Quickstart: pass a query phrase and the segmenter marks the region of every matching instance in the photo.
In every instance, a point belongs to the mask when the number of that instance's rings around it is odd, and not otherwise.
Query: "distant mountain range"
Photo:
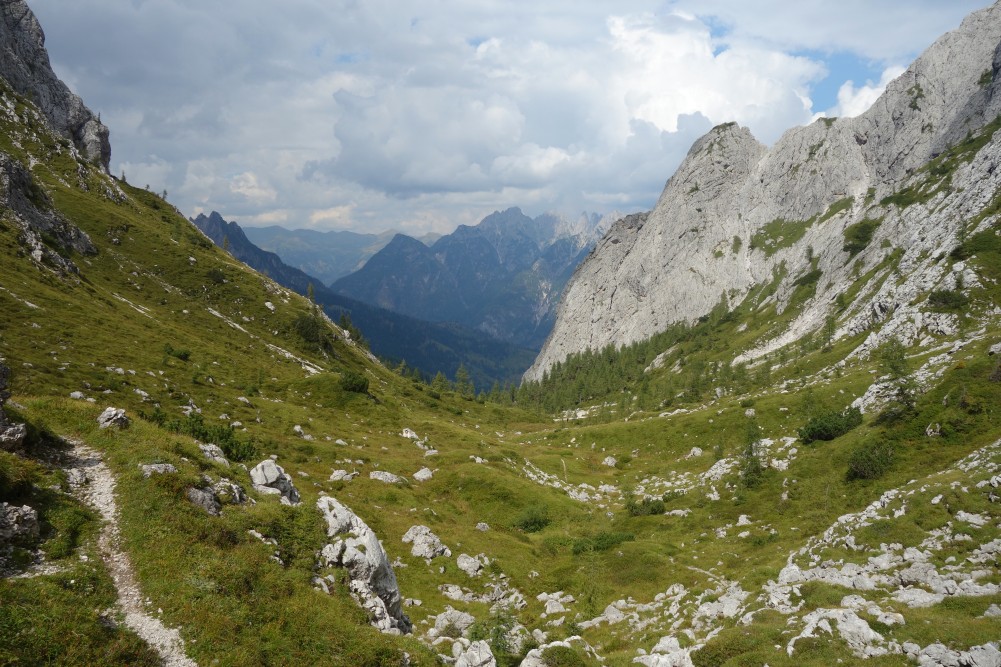
[[[306,229],[291,230],[278,226],[270,226],[261,228],[249,227],[242,229],[247,238],[260,249],[278,254],[286,264],[318,278],[325,286],[361,268],[369,258],[388,244],[396,234],[393,230],[375,234],[365,234],[348,231],[321,231]],[[431,233],[418,238],[426,244],[434,243],[441,235]]]
[[[325,286],[320,280],[284,263],[277,254],[262,250],[250,241],[242,228],[235,222],[228,222],[216,211],[207,216],[202,213],[191,221],[218,246],[227,248],[232,256],[270,277],[280,284],[301,294],[306,294],[312,284],[315,300],[333,320],[338,321],[343,313],[347,313],[369,342],[373,352],[384,359],[394,361],[406,360],[407,364],[430,376],[439,371],[452,379],[460,364],[464,365],[477,389],[489,389],[493,383],[516,383],[534,359],[535,351],[516,346],[454,323],[434,323],[376,307],[337,293]]]
[[[476,226],[461,225],[452,233],[441,237],[430,246],[400,233],[369,259],[361,269],[334,282],[330,287],[339,294],[406,315],[434,322],[454,322],[516,345],[538,350],[552,328],[556,306],[565,283],[618,215],[600,216],[585,213],[573,220],[549,213],[531,219],[516,207],[489,215]]]

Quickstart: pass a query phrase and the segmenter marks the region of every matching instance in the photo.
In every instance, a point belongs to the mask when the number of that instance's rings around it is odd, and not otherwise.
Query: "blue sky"
[[[527,213],[628,212],[650,208],[694,140],[715,124],[737,120],[766,144],[818,115],[857,115],[927,46],[987,0],[824,0],[622,0],[615,2],[556,0],[516,3],[499,0],[442,0],[433,4],[392,0],[245,0],[237,4],[203,0],[28,0],[43,26],[54,69],[112,129],[112,171],[161,192],[188,215],[215,210],[244,224],[366,231],[447,232],[459,224],[474,224],[494,210],[520,205]]]

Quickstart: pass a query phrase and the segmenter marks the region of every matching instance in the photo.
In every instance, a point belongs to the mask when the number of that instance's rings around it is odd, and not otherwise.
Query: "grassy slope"
[[[423,606],[407,608],[419,633],[424,619],[449,604],[487,620],[488,605],[449,601],[437,587],[453,582],[483,593],[487,579],[469,579],[450,559],[425,565],[399,539],[412,524],[428,524],[457,555],[485,553],[495,560],[488,573],[504,573],[530,603],[517,617],[530,628],[541,627],[558,639],[568,628],[548,628],[535,594],[563,590],[576,596],[567,621],[591,619],[615,600],[631,597],[645,603],[678,582],[703,602],[722,593],[720,578],[739,581],[754,594],[783,567],[788,556],[847,512],[860,510],[887,489],[941,469],[997,438],[996,385],[988,379],[995,367],[980,345],[960,353],[940,388],[921,401],[918,415],[900,423],[866,425],[832,442],[803,446],[787,472],[768,470],[760,487],[743,489],[735,472],[717,484],[721,500],[707,500],[704,487],[667,501],[667,509],[690,509],[689,516],[628,516],[618,499],[605,508],[570,500],[565,493],[530,481],[521,473],[524,459],[567,483],[635,487],[649,478],[707,471],[718,454],[732,458],[742,449],[750,400],[766,437],[794,436],[816,403],[841,408],[868,386],[872,364],[857,362],[817,384],[809,396],[799,390],[848,348],[797,359],[775,376],[792,382],[786,394],[771,390],[720,399],[669,419],[644,412],[606,424],[560,424],[509,408],[432,395],[374,364],[339,339],[326,357],[295,335],[293,324],[309,305],[240,266],[213,246],[162,199],[125,185],[126,200],[119,204],[100,195],[110,181],[85,165],[82,172],[88,191],[76,187],[78,166],[57,142],[41,134],[11,142],[22,130],[8,125],[0,135],[0,148],[23,158],[29,153],[40,160],[32,171],[65,216],[89,233],[100,251],[96,257],[73,257],[81,271],[79,282],[59,278],[20,256],[10,219],[0,222],[0,354],[12,368],[17,415],[36,430],[79,439],[104,452],[119,481],[123,536],[153,610],[181,629],[193,657],[205,664],[389,664],[405,648],[417,664],[431,664],[433,653],[413,640],[385,637],[372,630],[341,586],[328,598],[311,589],[313,554],[325,541],[314,501],[320,491],[335,495],[365,519],[404,566],[396,571],[404,597],[422,599]],[[46,548],[62,574],[0,582],[0,661],[38,659],[35,646],[46,646],[53,660],[132,665],[151,658],[134,636],[102,625],[99,612],[113,603],[109,579],[97,562],[94,517],[57,492],[46,495],[8,482],[19,476],[66,488],[59,472],[3,454],[4,499],[36,502],[47,519]],[[205,473],[250,485],[245,470],[220,468],[202,459],[193,440],[136,418],[156,402],[173,419],[189,401],[200,407],[207,422],[242,421],[260,456],[276,453],[304,496],[301,508],[286,508],[265,497],[254,506],[228,506],[220,518],[209,517],[186,502],[183,491]],[[855,660],[840,642],[825,642],[789,659],[785,616],[762,611],[748,627],[727,629],[707,647],[737,665],[767,660],[772,666]],[[639,648],[649,650],[668,630],[663,620],[637,631],[604,625],[584,633],[613,664],[628,664]],[[898,461],[883,480],[846,482],[848,452],[866,438],[887,438],[898,445]],[[997,638],[993,627],[975,619],[990,600],[976,599],[944,635],[966,646]],[[908,612],[909,625],[893,631],[899,639],[934,640],[926,627],[955,622],[955,603]],[[127,408],[134,425],[124,432],[100,432],[94,420],[106,404]],[[389,486],[367,478],[376,468],[409,477],[426,463],[437,472],[430,482]],[[369,377],[371,397],[343,392],[337,382],[346,368]],[[176,464],[179,475],[142,480],[138,465],[160,461]],[[517,528],[531,507],[544,508],[551,523],[537,533]],[[836,603],[846,591],[806,588],[807,608]],[[251,528],[277,539],[285,567],[270,561],[271,550],[246,534]],[[411,427],[440,451],[432,459],[398,433]],[[314,376],[267,345],[279,346],[324,368]],[[633,538],[603,550],[582,539],[620,532]],[[983,407],[977,411],[942,402],[962,388]],[[746,539],[733,528],[717,538],[715,527],[736,523],[742,513],[754,520]],[[349,483],[326,481],[332,468],[358,469],[363,475]],[[981,497],[962,496],[952,506],[995,512]],[[953,425],[938,439],[924,437],[924,425],[935,421]],[[889,527],[913,542],[924,535],[901,521]],[[919,514],[922,532],[943,519]],[[186,360],[164,353],[167,346],[190,352]],[[315,439],[307,442],[292,433],[298,423]],[[70,400],[70,391],[82,391],[96,403]],[[694,445],[706,450],[702,458],[683,458]],[[614,469],[601,464],[608,454],[620,459]],[[212,269],[221,270],[227,282],[212,280]],[[492,526],[486,533],[474,529],[479,520]]]

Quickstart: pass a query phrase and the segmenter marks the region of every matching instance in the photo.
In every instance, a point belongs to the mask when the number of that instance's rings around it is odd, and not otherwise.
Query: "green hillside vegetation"
[[[912,548],[948,524],[965,536],[933,554],[939,566],[1001,536],[990,478],[1000,468],[998,400],[1001,372],[986,337],[952,353],[939,382],[922,394],[908,384],[909,374],[939,350],[886,348],[868,358],[849,357],[866,336],[833,338],[832,326],[752,363],[735,363],[735,355],[779,334],[801,310],[823,275],[799,282],[781,313],[771,297],[792,275],[782,271],[731,308],[726,300],[699,322],[676,325],[642,343],[571,356],[542,381],[474,397],[468,378],[430,384],[379,364],[306,300],[248,269],[210,242],[164,199],[79,161],[41,125],[29,104],[4,91],[17,113],[0,117],[0,149],[31,170],[33,205],[57,211],[91,237],[96,255],[69,254],[80,273],[65,275],[30,258],[11,211],[0,216],[0,356],[12,372],[9,417],[30,427],[24,455],[0,451],[0,501],[36,507],[42,527],[37,541],[13,544],[3,567],[22,576],[0,578],[0,664],[157,664],[157,655],[123,624],[98,543],[100,516],[73,496],[61,462],[74,442],[99,451],[117,479],[120,534],[152,613],[179,631],[198,664],[433,665],[452,650],[419,641],[448,605],[477,618],[467,635],[490,643],[500,664],[516,665],[538,640],[512,644],[508,631],[518,625],[546,632],[546,642],[579,635],[611,665],[626,665],[670,634],[684,647],[706,644],[691,655],[695,665],[802,665],[859,664],[848,644],[828,635],[796,641],[787,616],[769,604],[766,588],[790,562],[830,561],[864,564],[888,542]],[[315,502],[322,492],[335,497],[368,522],[390,555],[402,593],[415,635],[381,635],[349,594],[343,572],[329,595],[314,589],[316,554],[329,540]],[[888,625],[860,612],[888,641],[972,645],[998,640],[997,621],[983,614],[1001,595],[955,597],[917,609],[884,599],[907,623]],[[291,476],[304,501],[294,508],[253,490],[247,469],[272,454]],[[210,516],[185,497],[206,476],[240,483],[257,504],[226,501],[221,516]],[[818,540],[846,514],[860,512],[897,487],[911,494],[886,502],[883,515],[852,533],[857,549]],[[955,252],[986,277],[996,277],[1001,264],[996,232],[971,234]],[[797,617],[839,604],[855,590],[814,580],[793,593]],[[400,540],[413,525],[427,525],[454,553],[427,563]],[[860,418],[848,407],[876,378],[887,377],[894,395],[885,408]],[[749,618],[698,616],[697,608],[726,598],[736,583],[745,593]],[[548,666],[596,664],[580,642],[544,649]],[[997,283],[966,290],[970,317],[998,303]],[[106,406],[124,408],[132,423],[127,429],[99,429],[96,419]],[[589,623],[615,602],[644,622]],[[564,613],[548,613],[537,595],[560,591],[573,597]],[[459,553],[487,557],[482,574],[472,578],[456,566]],[[494,607],[493,587],[520,593],[525,606]],[[228,467],[202,456],[198,443],[217,443],[232,461]],[[178,472],[143,478],[142,464],[171,463]],[[890,252],[883,266],[857,278],[856,291],[896,261]],[[959,511],[992,517],[986,524],[959,523]],[[466,602],[447,595],[451,583],[479,598]],[[330,481],[337,468],[362,473],[353,481]],[[376,470],[401,476],[399,485],[368,478]],[[434,456],[400,433],[413,428]],[[904,664],[904,657],[890,655],[866,664]],[[421,483],[412,476],[425,465],[435,476]],[[976,465],[956,463],[986,447]],[[996,568],[980,583],[1001,584]],[[669,600],[654,612],[639,607]]]

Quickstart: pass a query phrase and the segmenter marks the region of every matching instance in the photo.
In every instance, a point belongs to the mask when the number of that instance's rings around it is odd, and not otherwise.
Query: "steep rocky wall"
[[[39,23],[24,0],[0,0],[0,76],[8,82],[17,93],[27,96],[39,107],[52,127],[60,134],[73,142],[78,150],[89,160],[99,162],[107,171],[110,161],[109,131],[84,104],[54,73],[44,46],[45,36]]]
[[[788,131],[768,150],[736,124],[719,125],[695,143],[643,225],[623,240],[621,223],[614,226],[578,270],[565,291],[554,329],[525,379],[540,379],[547,369],[574,352],[640,341],[679,321],[694,321],[723,300],[733,307],[755,286],[772,280],[778,271],[792,278],[810,270],[812,259],[824,272],[810,320],[797,323],[796,337],[822,324],[830,300],[846,289],[848,254],[842,250],[845,228],[867,217],[895,214],[874,204],[900,188],[924,164],[1001,114],[1001,2],[969,16],[958,29],[942,37],[891,84],[871,109],[857,118],[823,119]],[[935,225],[935,234],[917,234],[919,240],[951,238],[961,221],[908,214],[907,227],[887,225],[884,230],[910,231]],[[798,238],[770,236],[771,247],[760,247],[769,230],[812,220]],[[871,247],[860,256],[861,266],[871,267],[883,257],[880,247]],[[786,285],[779,291],[780,311],[792,290]],[[888,238],[890,244],[902,247],[903,239]],[[978,179],[971,173],[970,186]]]

